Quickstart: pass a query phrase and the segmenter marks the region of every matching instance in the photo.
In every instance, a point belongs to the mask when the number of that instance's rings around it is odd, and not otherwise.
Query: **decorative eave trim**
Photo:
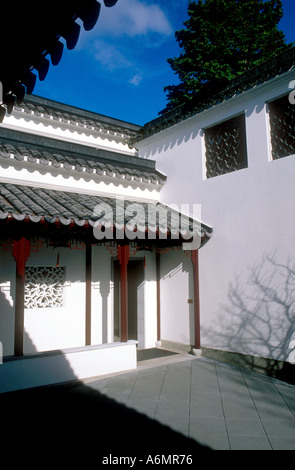
[[[130,137],[135,136],[136,132],[130,132],[123,128],[119,129],[103,123],[98,120],[87,120],[87,118],[78,120],[71,116],[60,115],[59,117],[45,112],[41,112],[36,109],[26,109],[22,105],[18,106],[15,106],[12,115],[17,119],[29,119],[37,124],[42,123],[47,126],[49,125],[55,127],[57,126],[64,130],[64,129],[75,130],[80,133],[82,132],[86,135],[92,134],[97,137],[101,137],[110,141],[118,142],[127,145],[129,142]]]
[[[35,170],[36,171],[40,171],[40,166],[44,171],[45,167],[51,173],[58,173],[67,177],[72,175],[76,177],[78,172],[80,176],[91,177],[95,178],[99,182],[120,184],[138,188],[160,191],[165,184],[166,178],[164,175],[160,177],[155,174],[151,175],[138,175],[132,174],[132,170],[124,172],[116,169],[112,170],[107,168],[91,168],[87,165],[83,165],[79,162],[75,165],[71,165],[67,163],[59,163],[58,165],[53,162],[38,158],[37,157],[33,163],[27,155],[22,158],[10,152],[6,157],[0,156],[0,162],[7,163],[8,161],[12,161],[15,168]]]

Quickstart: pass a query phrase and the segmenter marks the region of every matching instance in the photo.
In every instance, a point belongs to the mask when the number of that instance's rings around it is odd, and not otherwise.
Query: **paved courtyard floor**
[[[15,459],[22,457],[23,464],[39,448],[47,463],[52,456],[59,462],[58,453],[67,455],[67,462],[81,458],[94,458],[97,466],[122,456],[127,457],[137,456],[137,463],[128,460],[111,462],[131,467],[143,465],[150,456],[163,455],[169,460],[169,455],[192,455],[196,463],[199,452],[213,450],[295,450],[295,386],[242,369],[204,358],[197,358],[185,353],[138,361],[138,368],[134,371],[60,385],[4,394],[0,395],[0,408],[10,412],[2,416],[2,427],[5,431],[1,443],[2,449],[6,449],[6,441],[15,443]]]
[[[159,360],[140,362],[137,371],[88,383],[90,387],[100,392],[164,425],[214,450],[295,450],[295,386],[243,369],[203,358],[197,359],[189,355],[180,355]]]

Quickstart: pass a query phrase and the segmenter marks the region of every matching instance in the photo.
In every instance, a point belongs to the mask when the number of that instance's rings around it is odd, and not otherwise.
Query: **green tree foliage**
[[[293,44],[286,44],[284,33],[278,29],[278,24],[283,15],[282,0],[200,0],[189,2],[188,11],[189,19],[183,23],[186,28],[175,32],[175,36],[181,50],[180,57],[167,59],[171,67],[178,76],[180,84],[168,86],[163,89],[167,93],[168,105],[160,114],[184,103],[188,103],[195,97],[198,92],[224,85],[236,76],[261,63],[291,46]]]

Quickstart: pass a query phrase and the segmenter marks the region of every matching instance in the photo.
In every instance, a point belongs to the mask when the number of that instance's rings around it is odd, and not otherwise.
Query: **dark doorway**
[[[143,260],[129,260],[127,267],[128,291],[128,340],[138,340],[138,288],[144,280],[144,265]],[[120,264],[116,259],[114,262],[114,341],[120,341]]]

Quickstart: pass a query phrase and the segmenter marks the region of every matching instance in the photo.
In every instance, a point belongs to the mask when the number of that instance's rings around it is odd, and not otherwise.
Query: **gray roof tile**
[[[25,145],[15,141],[0,140],[0,157],[7,158],[13,157],[18,161],[25,161],[25,156],[29,163],[38,163],[44,166],[48,166],[50,164],[55,168],[63,167],[68,170],[74,170],[81,173],[84,169],[89,173],[95,172],[99,175],[105,174],[110,177],[122,179],[124,177],[129,181],[133,178],[138,182],[150,183],[154,185],[164,185],[166,177],[156,170],[146,169],[143,167],[137,167],[129,166],[125,163],[120,166],[116,161],[116,164],[110,163],[106,159],[103,161],[96,160],[95,157],[81,158],[73,153],[72,156],[51,150],[46,147],[37,148],[30,145]]]

